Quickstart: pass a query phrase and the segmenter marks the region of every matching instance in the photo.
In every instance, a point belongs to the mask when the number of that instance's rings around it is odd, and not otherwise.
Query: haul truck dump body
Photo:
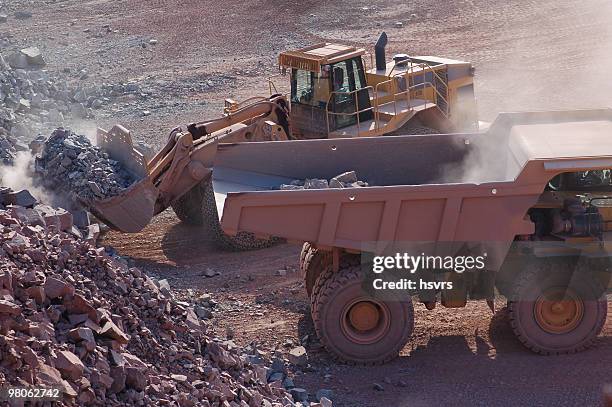
[[[612,167],[612,123],[609,111],[565,114],[503,114],[487,133],[304,141],[295,142],[219,145],[213,176],[218,208],[224,230],[230,234],[242,231],[285,237],[292,240],[312,242],[316,245],[362,251],[369,242],[416,241],[512,242],[516,236],[533,234],[535,224],[525,215],[535,205],[549,181],[559,173]],[[287,191],[269,190],[294,179],[319,178],[329,179],[351,169],[373,187],[359,188]],[[500,253],[495,265],[499,266],[505,253]]]

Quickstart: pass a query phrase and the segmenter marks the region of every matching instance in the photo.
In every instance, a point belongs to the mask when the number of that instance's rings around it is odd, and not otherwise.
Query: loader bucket
[[[146,160],[141,153],[134,149],[130,132],[121,126],[115,126],[108,132],[98,128],[97,143],[100,148],[108,153],[109,157],[121,163],[123,167],[131,173],[134,178],[139,180],[126,189],[120,194],[110,198],[99,200],[81,201],[97,217],[109,226],[117,230],[130,233],[142,230],[150,221],[155,213],[155,206],[159,193],[150,178]]]
[[[123,232],[132,233],[142,230],[151,220],[155,213],[155,206],[158,196],[158,190],[147,177],[143,180],[132,185],[119,195],[107,199],[94,201],[85,203],[93,214],[112,228]]]

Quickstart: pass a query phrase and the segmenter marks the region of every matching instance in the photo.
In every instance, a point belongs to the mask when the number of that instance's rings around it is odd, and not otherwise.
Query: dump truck
[[[255,96],[239,102],[226,98],[222,118],[195,123],[190,130],[194,137],[217,132],[234,133],[234,137],[257,141],[276,139],[299,139],[365,137],[385,135],[461,131],[474,131],[478,126],[474,87],[474,67],[469,62],[434,56],[416,56],[397,54],[388,62],[385,51],[388,38],[383,31],[375,46],[375,58],[363,48],[335,43],[321,43],[280,53],[278,59],[279,74],[268,78],[270,96]],[[281,86],[278,80],[288,81],[288,86]],[[288,88],[285,94],[278,90]]]
[[[612,216],[612,109],[500,114],[487,132],[432,135],[225,143],[222,135],[195,139],[189,131],[174,130],[167,147],[153,160],[153,170],[119,196],[88,204],[94,214],[113,228],[126,232],[140,231],[157,214],[187,195],[195,209],[216,217],[223,232],[230,236],[248,232],[260,238],[279,237],[304,244],[300,261],[315,327],[322,344],[339,360],[361,364],[384,363],[394,358],[409,340],[414,328],[413,298],[432,310],[438,302],[449,308],[464,307],[469,299],[487,301],[492,307],[497,294],[507,298],[510,322],[516,335],[525,346],[539,354],[560,354],[581,351],[594,343],[607,317],[607,291],[611,288],[609,256]],[[373,291],[373,257],[403,247],[419,255],[486,256],[484,268],[462,274],[441,266],[429,272],[430,279],[453,289],[395,290],[392,294]],[[279,190],[279,186],[297,179],[328,178],[353,170],[370,186],[303,190]],[[129,134],[113,139],[113,132],[103,133],[99,144],[120,162]],[[124,149],[112,149],[115,142]]]

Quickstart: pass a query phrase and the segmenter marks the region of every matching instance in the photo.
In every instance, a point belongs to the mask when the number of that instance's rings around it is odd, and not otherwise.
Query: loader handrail
[[[357,96],[359,92],[367,90],[369,95],[369,90],[373,90],[373,86],[367,86],[362,88],[351,91],[332,91],[327,101],[325,109],[326,113],[327,134],[329,135],[331,131],[330,130],[329,115],[338,116],[351,116],[356,115],[357,123],[357,135],[359,138],[360,128],[360,120],[359,115],[364,112],[373,110],[374,108],[371,106],[364,109],[359,110],[359,100]],[[343,95],[341,94],[353,95],[355,99],[355,112],[333,112],[329,110],[331,99],[336,95]]]
[[[397,92],[396,93],[396,89],[400,88],[397,85],[397,77],[393,77],[385,81],[377,83],[374,90],[375,102],[375,124],[377,131],[380,127],[380,114],[379,107],[387,105],[393,103],[394,110],[394,114],[397,115],[397,100],[399,95],[405,95],[408,108],[410,108],[410,90],[408,87],[405,91]],[[392,91],[393,100],[388,102],[379,103],[378,90],[379,92],[379,86],[389,84],[393,84],[391,91]]]
[[[439,83],[443,85],[446,90],[447,95],[448,93],[448,85],[432,66],[424,62],[414,64],[410,60],[410,69],[405,72],[399,72],[394,74],[393,77],[400,77],[404,76],[408,84],[409,82],[409,73],[414,73],[414,68],[420,68],[422,72],[421,73],[423,76],[423,84],[428,83],[433,90],[435,95],[436,100],[436,104],[441,113],[443,113],[445,117],[448,117],[449,102],[431,82],[425,82],[425,76],[426,72],[431,72],[433,77],[438,80]],[[442,111],[442,109],[437,102],[438,98],[442,99],[445,103],[446,109]]]

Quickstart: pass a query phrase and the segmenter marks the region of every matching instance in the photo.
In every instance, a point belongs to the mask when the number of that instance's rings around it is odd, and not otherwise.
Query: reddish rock
[[[2,299],[0,299],[0,314],[5,314],[12,315],[16,316],[21,314],[21,308],[16,304],[10,301]]]
[[[110,373],[113,380],[110,390],[113,393],[118,393],[125,389],[127,383],[128,377],[125,367],[116,366],[111,368]],[[144,390],[142,389],[137,391]],[[145,384],[146,386],[146,379]]]
[[[65,380],[61,380],[60,387],[63,394],[68,397],[73,398],[77,397],[77,393],[70,383]]]
[[[76,294],[68,300],[64,301],[64,305],[66,306],[66,310],[71,314],[87,314],[90,319],[95,319],[97,314],[95,309],[81,294]]]
[[[74,295],[75,290],[73,286],[59,279],[52,277],[47,277],[44,287],[45,294],[48,298],[53,299],[70,295]]]
[[[83,323],[89,319],[89,316],[86,314],[69,314],[68,317],[69,320],[71,325],[74,326],[78,325]]]
[[[147,385],[147,379],[144,370],[140,368],[132,367],[125,368],[126,378],[126,384],[129,388],[133,388],[137,391],[141,391],[145,389]]]
[[[239,365],[239,362],[226,350],[222,346],[217,343],[212,342],[207,345],[208,351],[212,359],[222,367],[228,369],[233,368]]]
[[[37,370],[36,377],[39,384],[50,386],[55,386],[59,385],[62,381],[61,373],[55,368],[45,364],[41,364]]]
[[[43,304],[46,298],[45,292],[43,286],[33,286],[26,289],[26,293],[28,296],[28,298],[35,300],[37,304],[41,305],[42,304]]]
[[[12,282],[12,276],[10,272],[6,271],[0,271],[0,287],[1,289],[5,289],[11,292],[13,291]]]
[[[79,405],[88,405],[93,404],[96,398],[96,395],[94,391],[90,388],[86,388],[80,392],[77,399]]]
[[[81,327],[70,330],[67,336],[76,343],[80,343],[82,345],[90,352],[94,350],[96,346],[96,344],[93,332],[90,328],[85,327]]]
[[[116,366],[125,366],[125,359],[122,355],[122,354],[114,350],[110,350],[109,354],[109,358],[112,363]]]
[[[144,369],[148,368],[147,367],[147,366],[141,359],[131,353],[125,352],[121,354],[125,362],[126,366],[139,368]]]
[[[30,366],[34,368],[39,366],[40,364],[39,360],[36,354],[30,347],[26,346],[21,349],[21,357],[24,362]]]
[[[118,327],[109,319],[102,327],[101,332],[100,330],[100,335],[113,339],[123,344],[127,344],[129,341],[129,337]]]
[[[91,320],[87,319],[83,324],[83,326],[88,328],[92,330],[94,333],[99,334],[101,330],[101,327],[97,324]]]
[[[63,378],[75,380],[81,377],[83,373],[84,366],[80,359],[73,353],[69,351],[58,351],[54,360],[55,367],[61,372]]]

